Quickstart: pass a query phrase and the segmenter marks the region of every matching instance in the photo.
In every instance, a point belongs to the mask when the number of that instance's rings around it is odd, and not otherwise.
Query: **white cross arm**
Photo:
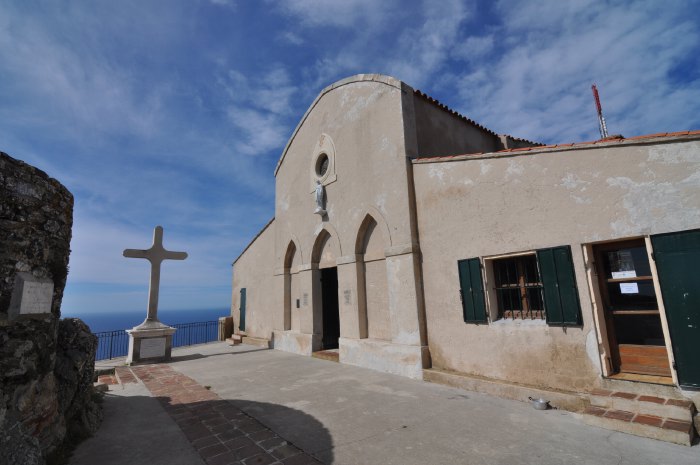
[[[148,258],[148,254],[149,250],[135,249],[125,249],[123,252],[123,256],[129,258]]]
[[[185,260],[188,256],[189,255],[185,252],[165,251],[164,256],[164,258],[168,259],[177,260]]]

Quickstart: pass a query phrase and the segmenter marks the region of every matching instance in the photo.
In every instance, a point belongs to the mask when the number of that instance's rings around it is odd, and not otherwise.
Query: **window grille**
[[[546,319],[542,291],[543,287],[538,269],[536,256],[534,254],[493,260],[493,266],[499,318],[522,319]]]

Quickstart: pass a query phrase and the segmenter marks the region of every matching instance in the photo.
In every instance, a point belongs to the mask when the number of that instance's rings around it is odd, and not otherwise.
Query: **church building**
[[[357,75],[330,85],[319,94],[294,130],[275,168],[276,195],[274,217],[234,262],[232,312],[236,332],[278,350],[310,356],[315,352],[337,351],[338,362],[401,375],[488,391],[510,397],[543,391],[566,408],[577,409],[582,395],[597,390],[674,394],[693,398],[700,387],[700,275],[694,266],[700,262],[700,130],[548,146],[493,132],[400,81],[383,75]]]

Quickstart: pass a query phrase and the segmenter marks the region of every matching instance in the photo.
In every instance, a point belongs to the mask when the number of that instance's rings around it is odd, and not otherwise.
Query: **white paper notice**
[[[620,283],[620,292],[623,294],[638,294],[639,292],[637,283]]]
[[[612,272],[612,277],[613,279],[632,278],[637,276],[635,270],[631,270],[627,271],[622,271]]]

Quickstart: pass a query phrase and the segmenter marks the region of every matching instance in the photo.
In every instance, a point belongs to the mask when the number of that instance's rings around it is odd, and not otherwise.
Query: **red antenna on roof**
[[[598,92],[597,88],[594,83],[592,86],[592,91],[594,96],[599,122],[599,128],[602,140],[608,137],[607,129],[604,117],[602,113],[602,109]]]

